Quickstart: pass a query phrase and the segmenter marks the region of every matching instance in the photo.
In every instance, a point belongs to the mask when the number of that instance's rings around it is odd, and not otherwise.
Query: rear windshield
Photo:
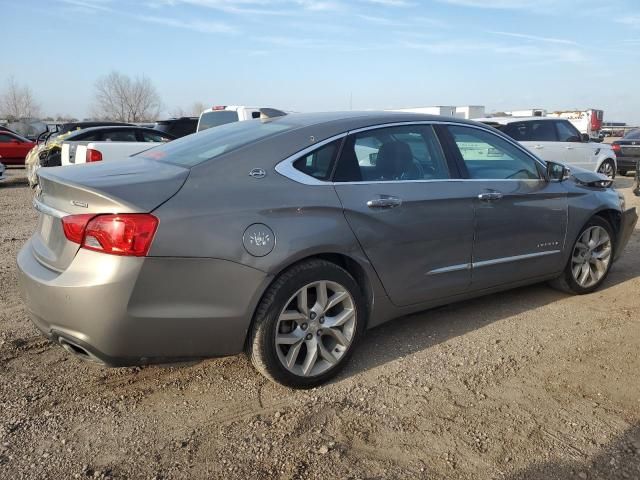
[[[200,118],[200,122],[198,126],[198,131],[201,131],[210,128],[230,123],[239,121],[239,117],[236,111],[228,110],[222,110],[218,111],[214,111],[203,113]]]
[[[166,144],[143,152],[137,155],[139,157],[157,160],[182,166],[191,167],[257,141],[293,128],[293,126],[270,120],[250,120],[239,122],[235,122],[175,140]]]

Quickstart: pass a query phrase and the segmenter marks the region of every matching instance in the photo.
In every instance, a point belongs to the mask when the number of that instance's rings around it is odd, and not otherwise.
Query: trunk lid
[[[42,169],[38,170],[39,182],[34,200],[34,206],[39,212],[37,228],[31,240],[33,254],[40,263],[56,271],[64,271],[72,261],[79,248],[78,244],[68,241],[64,234],[61,218],[71,214],[130,213],[145,213],[151,211],[170,198],[182,187],[190,171],[183,167],[142,158],[133,158],[125,162],[88,164],[79,166],[68,166]]]

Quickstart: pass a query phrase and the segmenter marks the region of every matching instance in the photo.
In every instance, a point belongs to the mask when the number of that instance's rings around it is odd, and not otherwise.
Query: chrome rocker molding
[[[478,268],[500,264],[520,261],[535,258],[556,254],[560,254],[562,250],[552,250],[550,251],[538,252],[534,253],[508,257],[503,257],[495,259],[477,262],[455,265],[437,269],[427,272],[427,275],[432,275],[455,272],[474,268]]]

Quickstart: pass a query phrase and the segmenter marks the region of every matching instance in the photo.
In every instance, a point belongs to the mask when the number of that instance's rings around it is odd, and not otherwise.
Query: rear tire
[[[611,225],[601,217],[595,216],[581,230],[571,249],[571,255],[561,276],[549,282],[552,287],[568,293],[581,295],[590,293],[598,289],[607,277],[613,262],[615,238]]]
[[[293,388],[311,388],[325,382],[336,375],[346,364],[364,330],[367,311],[363,296],[357,283],[347,271],[335,264],[321,259],[313,259],[298,264],[285,271],[267,290],[257,309],[248,343],[248,355],[257,370],[271,380]]]
[[[610,159],[607,159],[603,161],[597,172],[605,175],[612,180],[615,179],[616,173],[616,169],[614,161]]]

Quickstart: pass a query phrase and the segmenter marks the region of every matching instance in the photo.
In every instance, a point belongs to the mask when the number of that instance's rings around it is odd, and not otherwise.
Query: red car
[[[5,165],[24,165],[26,154],[37,144],[19,135],[5,131],[0,131],[0,157]]]

